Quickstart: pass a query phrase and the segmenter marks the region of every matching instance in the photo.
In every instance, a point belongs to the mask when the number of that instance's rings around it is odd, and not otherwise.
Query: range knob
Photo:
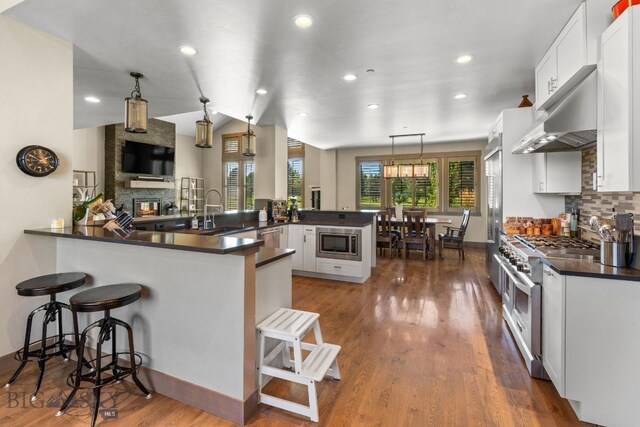
[[[521,262],[516,262],[516,269],[519,271],[523,271],[523,266],[525,265]]]
[[[530,274],[531,270],[529,265],[524,265],[521,271],[526,274]]]
[[[509,259],[509,260],[512,265],[516,265],[517,263],[517,259],[516,257],[512,255]]]

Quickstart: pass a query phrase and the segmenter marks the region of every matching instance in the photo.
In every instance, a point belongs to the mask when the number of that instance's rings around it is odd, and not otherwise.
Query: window
[[[226,210],[250,210],[255,208],[254,186],[255,164],[253,160],[248,160],[240,154],[240,143],[242,134],[229,134],[223,136],[223,152],[222,156],[223,162],[223,189],[224,205]]]
[[[378,209],[382,207],[382,169],[383,165],[381,161],[365,161],[359,163],[358,167],[359,201],[358,205],[360,209]]]
[[[298,201],[298,207],[302,208],[304,202],[303,195],[303,168],[304,160],[301,158],[290,158],[288,161],[287,175],[288,173],[287,190],[287,195],[289,199],[296,197]]]
[[[427,209],[430,213],[442,214],[461,211],[465,208],[471,208],[474,212],[479,212],[478,176],[479,152],[429,154],[430,158],[422,160],[430,166],[430,176],[426,178],[405,178],[383,179],[382,174],[383,164],[388,164],[391,160],[390,156],[381,156],[377,158],[356,158],[357,181],[356,196],[358,209],[378,209],[394,206],[397,202],[408,208],[416,207]],[[395,164],[411,164],[420,162],[414,156],[396,156]]]
[[[287,139],[288,154],[287,183],[287,196],[289,200],[293,197],[297,197],[297,204],[300,208],[304,207],[304,168],[305,144],[301,141],[290,138]]]
[[[476,182],[475,159],[448,159],[448,210],[461,210],[465,208],[472,208],[476,207]]]

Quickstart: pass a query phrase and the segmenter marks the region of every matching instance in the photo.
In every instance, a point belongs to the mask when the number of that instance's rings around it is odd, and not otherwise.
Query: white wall
[[[0,234],[0,355],[5,355],[18,349],[22,343],[27,313],[47,301],[45,297],[18,297],[14,286],[21,281],[42,274],[55,272],[56,266],[55,242],[40,242],[36,245],[26,239],[23,229],[49,227],[53,217],[63,217],[66,224],[71,224],[73,154],[73,48],[69,43],[0,16],[0,56],[2,60],[0,86],[0,142],[0,197],[9,207],[2,211]],[[15,156],[23,146],[37,144],[51,148],[61,158],[61,167],[49,177],[36,178],[25,175],[16,166]]]
[[[321,188],[321,210],[337,210],[337,150],[323,150],[321,153],[321,178],[320,182]]]
[[[174,171],[176,183],[176,189],[175,202],[177,206],[180,206],[180,183],[182,177],[203,177],[203,151],[211,151],[210,149],[200,148],[195,146],[195,138],[191,136],[176,134],[176,154]]]
[[[96,195],[100,193],[104,193],[104,178],[105,154],[104,126],[95,128],[77,129],[73,131],[73,170],[96,171],[96,181],[98,185],[96,189]]]
[[[222,165],[222,135],[227,134],[245,132],[247,128],[247,123],[235,119],[230,121],[218,129],[214,129],[214,140],[212,149],[203,149],[202,156],[202,175],[205,179],[206,188],[210,189],[215,188],[222,192],[222,180],[223,176]],[[256,127],[254,130],[258,139],[260,132],[260,128]]]
[[[312,204],[311,201],[311,191],[310,187],[315,186],[321,186],[321,177],[323,169],[321,167],[322,158],[321,157],[322,150],[307,144],[305,145],[304,168],[304,208],[311,209]]]
[[[391,151],[390,147],[358,148],[337,150],[337,209],[343,209],[356,210],[356,157],[365,156],[390,155]],[[481,197],[480,203],[481,215],[471,217],[465,241],[478,242],[486,242],[486,206],[484,162],[481,161],[480,181],[479,186]],[[462,151],[482,151],[486,146],[486,140],[476,142],[427,144],[424,148],[424,153],[440,153]],[[402,145],[395,148],[395,154],[420,154],[420,145]],[[458,226],[461,219],[461,214],[455,215],[443,215],[438,217],[450,218],[454,226]],[[439,225],[436,232],[440,232],[445,228]],[[325,196],[323,187],[323,201]],[[327,209],[323,204],[323,209]]]

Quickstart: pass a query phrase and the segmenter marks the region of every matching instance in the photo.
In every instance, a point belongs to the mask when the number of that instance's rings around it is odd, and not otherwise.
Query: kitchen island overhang
[[[56,271],[84,271],[90,276],[89,287],[124,282],[137,282],[146,288],[140,304],[120,309],[116,315],[133,327],[137,351],[143,355],[144,362],[140,377],[156,392],[241,424],[246,423],[258,405],[255,369],[256,351],[256,313],[274,312],[280,306],[291,306],[291,255],[295,251],[284,249],[259,251],[264,242],[259,240],[140,231],[134,231],[125,236],[97,227],[25,230],[31,244],[37,245],[40,239],[56,237]],[[269,283],[270,301],[256,301],[256,287],[265,282]],[[80,317],[80,329],[99,318],[100,313]],[[66,300],[73,294],[61,295],[61,300]],[[273,277],[283,277],[274,283]]]

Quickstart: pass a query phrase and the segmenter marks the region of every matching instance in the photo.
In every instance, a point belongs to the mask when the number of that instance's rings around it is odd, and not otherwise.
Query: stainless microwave
[[[316,255],[317,258],[326,258],[347,260],[362,261],[361,240],[362,242],[362,231],[355,229],[327,228],[318,227],[316,229],[317,244]]]

